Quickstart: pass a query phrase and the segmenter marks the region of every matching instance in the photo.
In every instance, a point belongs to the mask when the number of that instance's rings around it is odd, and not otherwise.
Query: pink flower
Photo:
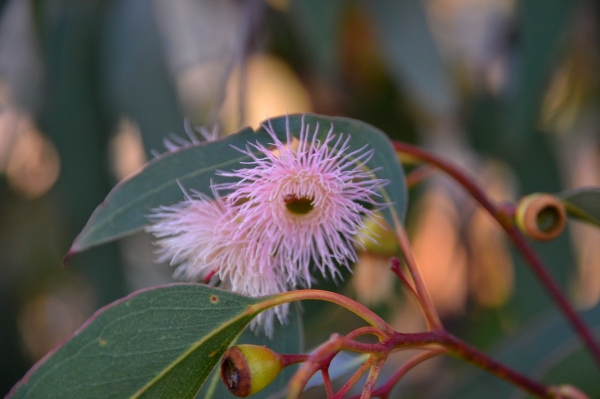
[[[340,277],[339,265],[348,266],[357,259],[355,244],[361,245],[361,239],[370,239],[360,232],[365,226],[362,218],[371,217],[385,205],[377,202],[378,192],[388,181],[376,178],[365,166],[374,154],[372,149],[349,150],[350,136],[333,134],[333,125],[321,142],[318,138],[318,124],[311,135],[308,126],[303,123],[298,139],[293,139],[288,125],[286,143],[279,141],[271,127],[267,129],[274,141],[272,149],[259,144],[250,144],[241,152],[252,158],[247,167],[231,172],[218,172],[221,176],[235,178],[235,182],[212,185],[215,200],[201,193],[185,194],[185,200],[179,204],[158,208],[150,217],[154,224],[147,228],[158,240],[160,261],[167,261],[178,267],[175,276],[188,280],[209,282],[214,275],[219,279],[222,287],[241,294],[255,297],[275,294],[299,287],[310,287],[312,279],[310,267],[311,261],[324,276]],[[284,323],[288,308],[286,304],[260,315],[253,326],[262,325],[267,334],[271,335],[275,314]]]
[[[218,277],[222,288],[245,295],[257,297],[270,295],[286,291],[286,281],[281,268],[273,264],[260,268],[250,262],[247,255],[249,240],[242,238],[232,242],[229,238],[232,229],[236,229],[236,222],[228,218],[233,214],[225,212],[224,203],[220,198],[212,199],[201,193],[194,192],[192,196],[185,194],[185,200],[176,205],[161,207],[148,217],[154,222],[146,231],[153,233],[158,240],[155,244],[160,247],[157,251],[159,263],[167,261],[173,266],[178,266],[174,277],[189,281],[202,281],[209,282],[214,276]],[[264,312],[255,320],[254,325],[263,325],[267,335],[272,335],[273,319],[276,314],[281,322],[285,321],[288,305],[282,305]]]
[[[334,135],[332,126],[322,142],[318,138],[319,125],[310,135],[309,126],[303,122],[296,148],[288,125],[286,143],[279,141],[271,127],[264,126],[274,139],[274,148],[267,148],[259,144],[252,144],[242,152],[252,158],[249,167],[230,172],[219,172],[223,176],[237,178],[237,182],[216,185],[218,190],[228,192],[226,199],[228,211],[238,222],[236,228],[231,230],[229,238],[233,242],[241,238],[248,239],[249,259],[263,272],[274,263],[283,269],[287,284],[291,287],[309,287],[311,283],[310,265],[312,260],[323,276],[330,274],[334,279],[340,275],[338,264],[348,267],[348,261],[356,262],[355,244],[360,244],[360,233],[364,226],[363,218],[371,216],[383,206],[374,199],[380,195],[376,192],[388,182],[375,177],[372,171],[366,170],[366,164],[373,155],[373,149],[368,150],[364,147],[350,152],[350,135]],[[253,153],[253,149],[260,152],[259,157]]]

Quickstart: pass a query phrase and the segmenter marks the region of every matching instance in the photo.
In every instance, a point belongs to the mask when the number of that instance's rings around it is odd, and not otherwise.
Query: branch
[[[585,343],[592,354],[598,365],[600,365],[600,346],[589,329],[562,292],[559,286],[553,279],[544,263],[534,251],[514,224],[512,218],[507,215],[503,208],[493,203],[475,181],[469,177],[467,173],[453,164],[435,155],[417,147],[402,142],[394,141],[394,147],[396,151],[407,154],[422,161],[438,168],[454,179],[497,220],[515,245],[519,249],[533,271],[559,308]]]

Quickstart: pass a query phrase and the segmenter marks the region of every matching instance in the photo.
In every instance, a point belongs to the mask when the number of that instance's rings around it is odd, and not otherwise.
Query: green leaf
[[[196,394],[228,346],[250,322],[256,314],[249,311],[249,306],[260,302],[265,299],[250,298],[202,285],[190,284],[176,284],[162,287],[139,291],[102,309],[83,326],[65,343],[32,368],[10,394],[9,398],[43,398],[161,397],[193,398]]]
[[[313,114],[304,115],[292,115],[273,118],[265,122],[271,125],[278,136],[285,133],[286,123],[288,124],[292,133],[296,134],[300,131],[300,127],[303,119],[305,124],[311,125],[311,133],[319,125],[318,137],[322,139],[326,136],[333,124],[335,134],[343,133],[351,135],[349,151],[357,150],[366,146],[375,150],[374,156],[366,165],[373,170],[377,178],[386,179],[391,183],[381,190],[383,202],[394,204],[382,211],[389,224],[393,227],[392,209],[396,212],[400,220],[404,220],[407,204],[407,196],[404,172],[398,160],[392,144],[385,134],[378,129],[366,123],[351,118],[322,116]],[[265,129],[261,128],[258,133]]]
[[[519,24],[518,54],[519,68],[514,78],[516,82],[512,90],[513,96],[508,97],[509,116],[509,124],[504,133],[507,144],[514,151],[519,151],[529,137],[536,132],[532,128],[537,125],[541,101],[552,70],[568,42],[565,37],[572,25],[570,21],[577,2],[566,0],[523,0],[518,2],[517,9]]]
[[[340,35],[340,28],[344,12],[344,6],[348,4],[342,0],[329,0],[325,2],[321,0],[295,0],[290,2],[289,9],[287,14],[291,17],[289,22],[300,39],[300,43],[306,50],[306,54],[310,61],[310,67],[315,70],[320,79],[330,82],[340,78],[340,60],[341,56]]]
[[[220,177],[215,175],[216,170],[231,170],[241,167],[240,162],[248,161],[249,157],[232,147],[245,148],[248,142],[266,144],[273,140],[263,127],[254,132],[249,127],[238,133],[218,141],[189,146],[172,153],[167,153],[148,163],[141,172],[117,185],[109,194],[103,203],[95,210],[87,224],[76,239],[66,258],[94,246],[119,238],[137,231],[149,223],[147,217],[151,210],[162,205],[171,205],[183,200],[183,193],[179,185],[211,195],[210,180],[220,181]],[[303,117],[306,123],[313,125],[320,123],[319,135],[323,137],[334,123],[336,133],[346,133],[352,136],[350,147],[353,151],[367,145],[375,149],[375,155],[368,164],[371,169],[380,168],[374,172],[378,178],[388,179],[391,183],[382,191],[383,201],[394,204],[393,208],[385,209],[384,214],[392,225],[391,209],[395,209],[401,219],[404,219],[407,204],[404,174],[389,139],[377,129],[365,123],[347,118],[321,116],[308,114],[303,116],[296,114],[274,118],[264,122],[271,123],[279,140],[286,140],[286,117],[293,134],[298,134]]]
[[[561,200],[564,205],[569,216],[594,224],[600,228],[600,187],[586,187],[565,191],[557,195]]]
[[[406,88],[414,99],[423,109],[436,115],[442,115],[453,112],[457,105],[456,90],[445,67],[442,62],[439,52],[429,29],[429,25],[424,2],[420,0],[369,0],[362,2],[374,22],[374,27],[378,32],[382,55],[388,66],[392,75],[400,87]]]
[[[215,170],[228,170],[238,167],[240,162],[248,161],[249,157],[242,154],[232,146],[244,147],[248,141],[266,144],[272,139],[266,132],[254,133],[249,127],[238,133],[218,141],[190,146],[171,153],[166,153],[148,163],[141,172],[115,186],[104,201],[94,212],[83,230],[76,239],[67,257],[92,247],[136,232],[149,223],[147,217],[151,210],[162,205],[171,205],[183,200],[184,195],[179,185],[212,195],[209,187],[211,179],[220,180],[215,174]]]
[[[106,17],[97,34],[101,42],[101,50],[98,56],[101,67],[96,73],[100,78],[99,85],[107,99],[108,109],[113,112],[117,118],[125,114],[134,120],[143,134],[143,143],[148,157],[153,151],[163,147],[163,138],[170,133],[184,135],[183,112],[180,106],[175,85],[176,78],[169,72],[169,61],[166,55],[170,53],[162,35],[161,16],[151,2],[119,2],[107,7]]]

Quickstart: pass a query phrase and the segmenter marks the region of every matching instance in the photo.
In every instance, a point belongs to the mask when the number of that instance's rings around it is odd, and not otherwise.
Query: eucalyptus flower
[[[158,208],[150,217],[155,223],[147,229],[158,238],[160,260],[178,266],[176,276],[188,280],[209,280],[214,276],[218,277],[222,287],[241,294],[255,297],[275,294],[291,289],[309,287],[313,281],[311,264],[324,276],[336,279],[341,276],[339,266],[348,267],[357,260],[355,246],[370,238],[365,235],[365,219],[371,217],[385,205],[378,201],[378,192],[388,181],[378,178],[366,166],[375,150],[366,148],[350,149],[351,136],[343,134],[335,134],[333,125],[323,139],[319,139],[319,125],[311,133],[310,126],[303,124],[296,140],[287,125],[286,142],[279,141],[271,126],[264,126],[274,142],[268,146],[252,142],[239,151],[251,158],[242,168],[231,171],[219,171],[218,175],[232,179],[230,183],[212,184],[214,199],[196,192],[179,204]],[[263,324],[266,332],[272,331],[274,314],[284,322],[288,306],[281,306],[261,317],[257,324]]]

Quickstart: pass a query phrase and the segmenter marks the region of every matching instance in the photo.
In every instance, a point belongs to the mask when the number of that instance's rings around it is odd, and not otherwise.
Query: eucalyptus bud
[[[224,354],[221,363],[221,379],[231,393],[236,396],[241,397],[246,397],[260,391],[270,384],[279,374],[284,367],[281,356],[265,346],[247,345],[239,345],[229,348]]]
[[[532,194],[522,198],[517,205],[515,216],[518,228],[526,235],[534,240],[543,241],[548,241],[557,237],[565,227],[567,218],[565,208],[561,201],[550,194],[537,194]]]
[[[399,248],[395,233],[384,220],[381,216],[377,221],[373,218],[367,218],[364,222],[364,226],[359,235],[359,239],[365,251],[374,254],[388,256],[392,256],[396,254]]]

